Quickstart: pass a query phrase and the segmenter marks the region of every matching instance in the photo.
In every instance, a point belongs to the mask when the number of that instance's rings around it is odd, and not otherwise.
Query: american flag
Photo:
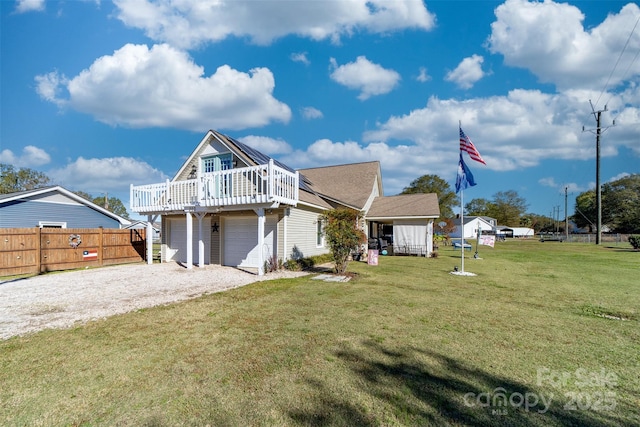
[[[467,152],[472,160],[479,162],[486,165],[486,162],[485,162],[473,143],[466,135],[460,127],[460,150]]]

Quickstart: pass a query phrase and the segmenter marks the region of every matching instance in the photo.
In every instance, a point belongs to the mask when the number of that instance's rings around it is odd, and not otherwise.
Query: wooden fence
[[[97,229],[39,228],[27,228],[0,229],[0,276],[6,276],[26,274],[36,274],[44,272],[145,261],[146,248],[145,229]]]

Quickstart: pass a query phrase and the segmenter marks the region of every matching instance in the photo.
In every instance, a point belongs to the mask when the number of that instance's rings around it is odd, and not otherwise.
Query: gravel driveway
[[[130,264],[49,274],[0,282],[0,339],[6,339],[16,335],[21,335],[48,328],[66,328],[78,323],[136,310],[142,308],[171,303],[242,286],[258,281],[287,277],[295,277],[307,274],[303,272],[282,271],[259,276],[229,267],[210,265],[188,270],[175,263],[150,264]]]

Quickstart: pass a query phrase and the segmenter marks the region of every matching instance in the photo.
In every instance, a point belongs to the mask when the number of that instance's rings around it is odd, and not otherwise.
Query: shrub
[[[631,236],[628,238],[629,242],[635,250],[640,250],[640,236]]]
[[[363,231],[359,229],[358,225],[359,219],[359,212],[351,209],[334,209],[324,213],[322,217],[324,224],[323,230],[325,234],[326,241],[331,251],[335,265],[335,272],[339,274],[345,273],[348,265],[348,259],[352,252],[357,250],[359,246],[366,241],[366,237]]]

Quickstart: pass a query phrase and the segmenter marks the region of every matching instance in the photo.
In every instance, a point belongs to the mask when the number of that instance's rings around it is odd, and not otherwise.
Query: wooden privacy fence
[[[145,229],[130,229],[40,228],[22,228],[0,229],[0,276],[6,276],[24,274],[37,274],[43,272],[145,261],[146,250]]]

